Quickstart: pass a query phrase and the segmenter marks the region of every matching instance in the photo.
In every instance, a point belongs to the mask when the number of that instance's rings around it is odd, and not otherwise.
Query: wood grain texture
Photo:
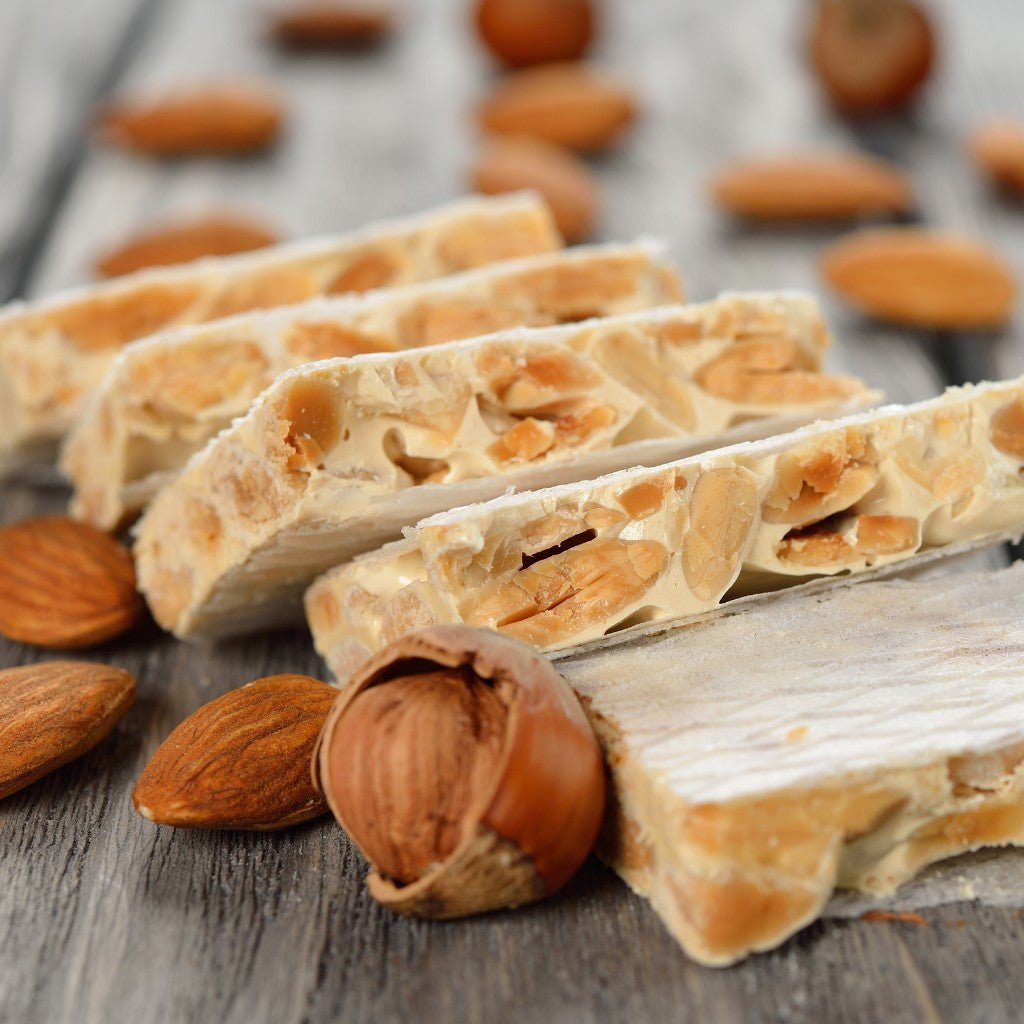
[[[171,831],[151,825],[130,809],[131,785],[158,744],[190,711],[234,686],[273,672],[323,673],[303,633],[269,635],[208,649],[175,643],[147,623],[88,655],[139,675],[137,706],[112,735],[88,755],[0,804],[0,1021],[116,1024],[191,1019],[229,1022],[426,1021],[711,1022],[1016,1021],[1024,994],[1019,965],[1021,911],[961,904],[925,912],[931,926],[853,920],[817,923],[781,949],[720,973],[687,962],[649,907],[595,862],[552,902],[455,924],[400,921],[376,907],[363,891],[364,865],[335,826],[320,822],[275,835]],[[423,208],[461,193],[474,140],[466,112],[493,70],[467,29],[465,0],[410,2],[395,39],[378,51],[345,56],[284,54],[261,43],[256,0],[145,0],[112,0],[67,5],[48,0],[4,0],[0,21],[7,60],[0,106],[0,250],[5,274],[37,295],[84,279],[94,253],[155,219],[227,205],[249,209],[292,234],[320,233]],[[645,111],[624,147],[594,162],[603,189],[602,237],[628,239],[645,232],[668,238],[697,299],[727,288],[818,287],[815,258],[837,229],[769,229],[735,225],[705,201],[706,178],[725,159],[764,152],[859,144],[885,151],[913,174],[925,222],[980,232],[1024,268],[1024,214],[988,192],[963,155],[962,140],[977,119],[997,112],[1024,116],[1019,49],[1024,11],[1015,0],[938,4],[945,47],[939,83],[915,117],[857,134],[828,115],[802,66],[795,5],[784,0],[738,0],[726,6],[675,0],[608,3],[598,58],[638,83]],[[227,162],[209,159],[162,164],[91,145],[78,156],[73,139],[95,88],[121,66],[116,89],[171,84],[234,73],[254,74],[280,87],[292,114],[281,147],[266,158]],[[838,342],[833,363],[863,376],[898,402],[928,397],[947,379],[983,372],[1024,373],[1024,347],[1015,326],[995,337],[923,336],[874,324],[827,299]],[[63,509],[65,490],[13,481],[0,485],[0,520]],[[56,67],[42,113],[32,117],[21,98]],[[37,660],[38,651],[0,643],[2,666]]]
[[[0,5],[0,182],[0,301],[22,291],[43,254],[56,215],[84,157],[85,123],[95,99],[121,71],[131,49],[158,0],[83,0],[71,5],[52,2],[29,3],[18,0]]]

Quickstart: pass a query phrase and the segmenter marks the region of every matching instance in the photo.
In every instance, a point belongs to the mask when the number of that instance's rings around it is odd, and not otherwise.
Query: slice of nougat
[[[944,396],[915,405],[890,407],[653,468],[623,471],[600,479],[501,498],[427,519],[400,541],[332,570],[311,587],[305,603],[317,648],[338,676],[399,633],[430,623],[455,622],[498,629],[552,653],[628,628],[660,628],[742,594],[780,588],[812,577],[856,573],[905,560],[922,551],[1024,531],[1024,378],[948,391]]]
[[[377,291],[360,298],[323,299],[281,310],[256,313],[163,334],[126,348],[111,367],[66,446],[61,466],[77,488],[70,511],[102,528],[111,528],[138,511],[207,441],[248,409],[254,398],[284,370],[320,359],[433,345],[514,326],[555,324],[652,307],[680,299],[683,286],[658,244],[640,243],[576,249],[503,262],[427,284]]]
[[[142,271],[114,281],[58,294],[38,302],[12,304],[0,312],[0,459],[15,461],[52,455],[53,443],[64,435],[119,350],[128,343],[174,326],[210,321],[249,310],[298,303],[316,296],[357,292],[432,279],[497,261],[559,249],[561,241],[546,205],[531,193],[496,199],[473,198],[412,218],[379,224],[348,235],[264,249],[250,254],[207,259],[179,266]]]
[[[140,583],[160,624],[183,636],[241,631],[300,612],[304,586],[340,560],[393,539],[425,514],[500,494],[510,486],[536,486],[702,450],[724,437],[765,433],[877,398],[856,380],[816,372],[827,337],[816,303],[797,295],[729,295],[703,305],[677,306],[557,328],[517,330],[433,348],[313,363],[281,376],[251,410],[194,457],[178,480],[161,492],[137,528],[136,552]]]
[[[602,744],[610,772],[610,796],[598,851],[653,907],[688,954],[704,964],[720,966],[775,946],[817,917],[837,886],[885,895],[932,862],[984,846],[1024,843],[1024,618],[1024,563],[1008,569],[914,581],[894,580],[831,586],[812,598],[794,591],[754,601],[737,614],[723,614],[701,626],[565,658],[558,667],[576,689]]]

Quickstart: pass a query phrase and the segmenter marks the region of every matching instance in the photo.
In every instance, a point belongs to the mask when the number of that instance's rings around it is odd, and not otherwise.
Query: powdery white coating
[[[956,575],[928,581],[889,580],[835,588],[812,595],[788,592],[693,628],[560,660],[559,669],[595,712],[610,720],[632,757],[680,799],[695,805],[838,781],[852,774],[930,764],[949,756],[998,749],[1024,740],[1024,562],[999,572]]]

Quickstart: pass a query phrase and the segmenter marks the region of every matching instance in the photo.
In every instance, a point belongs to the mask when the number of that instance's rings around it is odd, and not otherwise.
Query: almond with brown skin
[[[477,31],[482,41],[499,60],[512,67],[522,67],[555,61],[576,60],[583,56],[590,47],[595,31],[596,14],[593,0],[478,0],[475,14]]]
[[[271,32],[279,44],[296,49],[345,49],[369,46],[379,43],[390,34],[394,26],[394,13],[391,4],[369,0],[309,0],[309,2],[289,3],[274,13]]]
[[[855,154],[832,154],[753,159],[724,167],[716,174],[712,184],[714,197],[719,206],[737,215],[765,220],[843,219],[868,214],[905,212],[911,204],[911,190],[907,178],[895,168],[883,161]]]
[[[100,114],[98,124],[100,134],[106,141],[155,156],[181,156],[203,153],[234,155],[258,152],[267,149],[278,137],[283,121],[281,105],[274,95],[261,86],[237,84],[213,84],[174,92],[149,100],[125,99],[111,103]]]
[[[134,566],[129,552],[111,537],[93,527],[65,517],[47,516],[0,528],[0,633],[12,640],[53,648],[83,647],[96,644],[123,633],[137,620],[142,605],[136,590]]]
[[[273,231],[253,219],[231,214],[214,214],[197,219],[162,225],[139,234],[98,259],[94,267],[100,276],[118,276],[149,267],[171,265],[210,256],[222,256],[254,250],[271,245],[279,240]]]
[[[855,115],[879,114],[904,106],[914,97],[931,73],[935,55],[935,37],[929,17],[913,0],[816,0],[810,42],[811,63],[832,103],[844,113]]]
[[[480,106],[478,114],[481,125],[488,132],[536,137],[583,152],[605,149],[615,142],[635,117],[636,107],[632,92],[616,79],[583,64],[564,63],[541,66],[507,76]]]
[[[334,687],[306,676],[286,674],[263,678],[230,692],[198,709],[175,729],[159,747],[138,780],[132,797],[137,813],[157,823],[181,827],[270,830],[279,829],[316,818],[327,811],[326,803],[313,787],[308,768],[316,740],[339,693]]]
[[[570,243],[578,242],[589,236],[592,230],[598,201],[596,180],[584,163],[565,149],[539,140],[522,137],[496,137],[484,142],[471,171],[471,185],[476,191],[486,194],[497,194],[532,189],[540,193],[551,210],[559,230],[565,240]]]
[[[974,160],[980,168],[993,182],[1012,191],[1024,194],[1024,124],[1009,119],[987,122],[976,130],[970,139],[970,147]]]
[[[832,245],[822,256],[821,269],[826,281],[851,303],[879,319],[915,326],[938,329],[979,329],[999,327],[1011,316],[1016,296],[1014,274],[999,255],[970,237],[916,228],[890,228],[858,232]]]
[[[0,671],[0,798],[8,796],[88,751],[105,738],[134,703],[137,682],[129,672],[106,665],[81,662],[48,662]]]
[[[333,709],[321,737],[312,768],[335,816],[375,868],[367,883],[374,898],[395,912],[422,917],[453,917],[518,905],[547,896],[565,884],[586,858],[596,838],[604,807],[605,783],[600,748],[574,694],[546,659],[528,646],[492,631],[447,625],[403,635],[365,664],[354,676]]]

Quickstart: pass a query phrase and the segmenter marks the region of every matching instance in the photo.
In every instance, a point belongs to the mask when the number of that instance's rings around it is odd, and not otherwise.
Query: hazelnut
[[[877,114],[900,108],[911,100],[930,75],[934,61],[935,41],[931,22],[923,10],[911,0],[818,0],[810,36],[810,54],[813,67],[831,100],[840,111],[855,115]]]
[[[592,0],[478,0],[476,7],[476,26],[481,39],[494,55],[508,66],[521,67],[547,62],[578,59],[588,51],[594,35],[595,13]]]
[[[367,662],[354,676],[332,709],[313,757],[313,775],[334,815],[374,868],[367,881],[372,896],[391,910],[412,916],[448,918],[523,904],[549,895],[565,884],[586,858],[596,838],[604,807],[605,781],[598,744],[572,690],[546,659],[524,644],[491,631],[461,627],[433,627],[402,636]]]

